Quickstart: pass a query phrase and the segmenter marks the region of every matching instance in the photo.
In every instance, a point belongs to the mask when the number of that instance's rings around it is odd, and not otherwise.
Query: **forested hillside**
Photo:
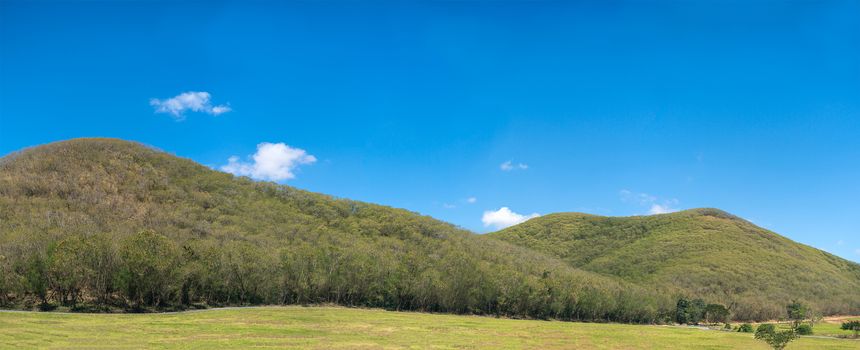
[[[161,310],[218,305],[331,303],[399,309],[573,320],[610,320],[628,322],[653,322],[667,318],[675,304],[670,298],[617,279],[575,269],[558,260],[502,241],[464,231],[448,224],[403,210],[322,195],[280,185],[235,177],[136,143],[109,139],[77,139],[24,150],[0,159],[0,304],[8,308],[70,308],[74,310]]]
[[[606,275],[617,276],[642,286],[657,288],[677,297],[697,298],[730,306],[734,317],[742,319],[775,319],[784,316],[786,304],[796,299],[812,306],[821,314],[860,314],[860,265],[793,241],[725,212],[714,209],[694,209],[670,214],[627,217],[605,217],[575,213],[549,214],[489,235],[495,238],[537,250],[558,257],[574,267]]]

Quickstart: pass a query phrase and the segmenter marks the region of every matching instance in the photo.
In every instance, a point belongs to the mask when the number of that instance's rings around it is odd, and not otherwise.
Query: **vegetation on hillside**
[[[25,150],[0,159],[0,302],[7,307],[51,309],[60,305],[75,310],[148,310],[220,305],[335,303],[343,305],[570,320],[609,320],[625,322],[656,322],[671,318],[674,302],[665,296],[613,278],[577,270],[556,259],[508,243],[464,231],[448,224],[403,210],[322,195],[280,185],[237,178],[138,144],[109,139],[78,139]]]
[[[574,213],[551,214],[490,234],[494,238],[540,251],[562,259],[573,267],[606,275],[617,276],[631,282],[661,290],[678,298],[698,299],[727,306],[734,319],[751,320],[765,320],[785,317],[785,305],[796,299],[808,305],[818,314],[860,314],[860,266],[817,249],[797,243],[732,215],[716,209],[695,209],[670,214],[632,217],[604,217]]]

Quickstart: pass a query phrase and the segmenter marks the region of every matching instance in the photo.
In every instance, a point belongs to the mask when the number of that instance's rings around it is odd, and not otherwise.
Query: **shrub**
[[[795,332],[796,331],[798,335],[811,335],[813,334],[813,330],[811,326],[807,324],[801,324],[795,328]]]
[[[856,320],[852,321],[850,321],[842,323],[841,328],[843,330],[852,330],[854,333],[854,337],[857,338],[859,333],[860,335],[860,321]]]
[[[757,334],[762,333],[771,333],[775,332],[775,326],[776,325],[764,323],[766,324],[760,324],[757,328],[755,333]]]
[[[740,325],[737,330],[738,332],[747,333],[752,333],[753,331],[753,326],[750,324],[748,323],[744,323]]]

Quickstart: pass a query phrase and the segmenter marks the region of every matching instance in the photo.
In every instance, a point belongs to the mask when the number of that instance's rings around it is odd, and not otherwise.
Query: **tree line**
[[[155,231],[145,230],[116,241],[108,234],[72,235],[47,245],[45,250],[36,250],[12,260],[0,255],[0,302],[6,307],[50,309],[62,306],[74,311],[153,311],[229,305],[293,304],[333,303],[351,306],[377,307],[395,310],[414,310],[573,320],[637,322],[659,322],[665,318],[665,310],[660,309],[659,299],[640,291],[631,291],[621,286],[599,285],[607,281],[585,281],[569,274],[544,271],[537,276],[508,271],[466,255],[450,256],[456,252],[440,252],[438,266],[414,254],[389,254],[398,247],[382,250],[356,242],[343,246],[343,242],[332,242],[322,236],[315,242],[299,241],[276,250],[264,249],[248,241],[234,240],[220,242],[196,239],[180,245]]]

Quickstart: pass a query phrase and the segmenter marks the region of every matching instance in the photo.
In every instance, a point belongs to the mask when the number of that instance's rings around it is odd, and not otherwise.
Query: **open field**
[[[844,330],[840,329],[842,322],[850,320],[860,320],[860,317],[837,317],[832,318],[826,318],[819,324],[815,325],[814,330],[816,335],[844,336],[850,336],[854,334],[853,331]]]
[[[822,321],[817,323],[814,327],[814,335],[817,336],[844,337],[849,337],[854,335],[853,331],[846,330],[842,330],[841,327],[842,322],[853,320],[860,320],[860,317],[848,316],[835,316],[833,317],[825,317]],[[789,323],[784,321],[782,322],[772,322],[771,323],[777,323],[781,329],[789,329],[790,327]],[[741,323],[735,323],[734,326],[736,327]],[[758,323],[752,324],[757,327]]]
[[[767,349],[766,344],[754,340],[751,334],[703,330],[683,327],[630,325],[499,319],[485,317],[445,315],[331,307],[264,307],[258,308],[223,309],[169,314],[87,314],[0,312],[0,348],[238,348],[261,347],[328,349],[470,348],[535,349]],[[860,349],[860,341],[840,339],[803,338],[789,345],[788,349]]]

